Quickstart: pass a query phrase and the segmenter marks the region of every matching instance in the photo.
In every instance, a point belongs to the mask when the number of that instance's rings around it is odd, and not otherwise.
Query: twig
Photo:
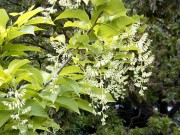
[[[36,43],[32,43],[24,41],[20,41],[22,42],[18,42],[21,43],[28,44],[36,46],[44,50],[48,50],[46,48]]]
[[[131,117],[131,121],[129,125],[129,130],[133,122],[133,120],[139,118],[141,114],[141,107],[139,110],[138,116],[136,116],[132,118]]]
[[[103,10],[98,16],[95,21],[92,27],[87,31],[87,35],[91,32],[96,25],[99,18],[103,13]]]
[[[60,5],[56,2],[57,7],[61,10],[59,11],[62,11],[62,9]]]
[[[56,74],[59,74],[66,65],[71,59],[72,55],[70,55],[63,65],[57,70]],[[43,87],[45,87],[53,81],[53,78],[50,79],[50,80],[43,85]]]
[[[173,116],[180,108],[180,102],[177,102],[174,106],[168,113],[168,117],[171,117],[169,118],[173,117]]]

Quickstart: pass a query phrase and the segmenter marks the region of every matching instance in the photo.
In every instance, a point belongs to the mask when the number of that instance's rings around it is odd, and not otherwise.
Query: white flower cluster
[[[9,110],[13,110],[22,108],[22,107],[25,103],[25,99],[22,98],[26,92],[26,90],[24,89],[20,92],[16,91],[18,90],[13,91],[9,91],[5,96],[9,98],[12,98],[14,100],[12,102],[8,101],[2,101],[3,104],[8,107]]]
[[[147,70],[146,68],[153,62],[154,58],[154,57],[149,49],[149,46],[151,42],[148,38],[148,34],[146,33],[144,33],[140,39],[140,40],[136,42],[136,46],[138,49],[137,57],[134,57],[131,61],[131,65],[128,69],[134,72],[134,85],[138,88],[140,88],[139,93],[142,96],[144,96],[144,90],[148,89],[147,88],[147,87],[143,85],[146,84],[149,80],[149,78],[151,74],[151,72],[147,72],[146,70]]]
[[[104,113],[107,108],[108,108],[106,100],[105,92],[110,92],[115,99],[122,98],[127,96],[128,91],[134,90],[140,94],[138,95],[144,96],[144,91],[148,88],[144,85],[147,83],[151,73],[147,71],[147,67],[152,63],[154,58],[150,50],[149,51],[149,46],[151,42],[148,38],[148,33],[143,34],[139,41],[136,36],[136,33],[140,25],[141,24],[133,24],[127,31],[120,35],[113,37],[113,41],[104,41],[102,38],[103,45],[99,43],[97,47],[94,45],[97,49],[101,48],[100,52],[104,52],[104,55],[99,55],[95,56],[95,64],[86,65],[84,74],[85,78],[83,82],[95,87],[103,89],[105,91],[100,95],[96,95],[89,92],[89,94],[92,100],[91,107],[92,105],[95,109],[98,108],[102,111],[96,112],[93,113],[103,116],[102,120],[102,124],[105,124],[105,118],[107,117]],[[133,88],[131,85],[131,80],[133,84]]]
[[[22,114],[25,114],[31,111],[31,107],[30,106],[22,110]]]
[[[119,62],[121,61],[116,61],[118,60],[111,62],[109,68],[105,73],[104,75],[106,79],[110,80],[106,89],[106,91],[112,93],[115,98],[118,99],[119,97],[124,98],[126,89],[125,88],[126,84],[127,86],[127,81],[128,75],[126,75],[127,69],[123,66],[125,65]]]
[[[47,1],[51,4],[54,4],[57,0],[49,0]]]
[[[75,9],[79,7],[80,5],[82,0],[72,0],[74,1],[68,0],[59,0],[59,5],[62,6],[67,7],[65,8]]]
[[[25,124],[28,125],[25,123],[28,123],[28,120],[26,119],[21,118],[20,115],[26,114],[27,113],[31,111],[31,107],[30,106],[24,109],[23,110],[23,105],[24,107],[26,100],[22,97],[25,95],[26,91],[26,89],[22,89],[16,90],[11,89],[7,94],[4,94],[4,97],[8,97],[7,98],[12,100],[8,101],[2,101],[3,104],[7,107],[8,107],[9,110],[12,110],[13,114],[10,115],[11,119],[17,122],[14,122],[18,124],[12,126],[11,128],[16,130],[19,129],[21,133],[25,133],[27,129],[27,125],[26,127]]]
[[[88,65],[86,68],[85,75],[88,79],[91,78],[93,78],[99,75],[99,74],[97,70],[92,68],[92,67]]]
[[[107,55],[103,55],[102,58],[102,60],[98,61],[95,65],[95,67],[100,68],[100,67],[105,65],[109,62],[110,62],[113,57],[113,53],[111,52],[110,51]]]
[[[52,87],[48,90],[54,94],[57,94],[57,92],[59,89],[59,85],[56,84],[57,79],[58,81],[59,75],[58,76],[57,72],[65,62],[67,59],[68,58],[70,57],[70,53],[66,52],[67,46],[64,42],[63,44],[62,41],[57,40],[55,41],[51,41],[50,43],[51,47],[55,50],[55,55],[51,54],[49,54],[45,55],[49,58],[46,59],[52,64],[50,64],[45,68],[51,73],[52,77],[52,82],[49,83],[49,86]]]
[[[104,111],[108,109],[110,107],[107,105],[107,101],[104,99],[106,99],[106,95],[103,91],[101,95],[93,94],[90,90],[90,93],[89,93],[91,100],[92,98],[92,103],[89,105],[92,106],[95,110],[94,110],[93,114],[96,115],[102,115],[101,121],[103,126],[104,125],[107,123],[105,122],[107,117],[109,116],[107,115],[106,115]],[[100,111],[95,111],[97,109],[98,109],[101,108]]]

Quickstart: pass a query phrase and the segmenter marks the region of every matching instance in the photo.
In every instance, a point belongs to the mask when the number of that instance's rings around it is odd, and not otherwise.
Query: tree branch
[[[95,21],[92,27],[87,31],[87,35],[91,32],[96,25],[99,18],[103,13],[103,10],[98,16]]]
[[[180,108],[180,102],[177,102],[174,106],[168,113],[168,117],[172,117]]]
[[[132,124],[133,124],[133,120],[139,118],[141,114],[141,109],[140,107],[138,115],[134,117],[132,117],[129,125],[129,129],[130,129]]]
[[[59,74],[66,65],[71,59],[72,55],[70,55],[63,65],[57,70],[56,74]],[[43,85],[43,87],[45,87],[50,84],[53,80],[53,78],[50,79],[50,80]]]
[[[21,41],[17,43],[22,43],[32,45],[36,46],[44,50],[48,50],[46,48],[36,43],[32,43],[25,41]]]

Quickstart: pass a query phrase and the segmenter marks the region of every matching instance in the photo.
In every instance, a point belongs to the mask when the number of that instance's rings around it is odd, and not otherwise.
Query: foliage
[[[155,118],[157,117],[153,117],[151,119],[150,117],[148,124],[150,129],[151,129],[150,133],[151,131],[151,134],[155,134],[160,133],[167,135],[165,134],[170,134],[174,135],[178,134],[178,133],[180,130],[180,129],[177,124],[177,123],[172,121],[172,120],[167,117],[157,118],[159,117]]]
[[[104,126],[107,115],[105,111],[108,107],[107,102],[114,102],[113,96],[116,99],[126,97],[131,90],[142,96],[147,88],[144,84],[148,81],[148,77],[152,74],[145,69],[152,63],[153,57],[149,49],[150,41],[147,37],[147,33],[143,33],[144,28],[140,21],[142,18],[136,15],[131,17],[126,15],[127,11],[121,0],[99,1],[93,0],[90,2],[84,0],[85,6],[89,7],[92,12],[87,12],[76,2],[77,6],[59,3],[64,8],[57,16],[55,6],[56,1],[49,1],[48,7],[45,8],[32,6],[25,12],[16,12],[10,13],[10,18],[4,9],[0,9],[0,15],[4,17],[0,22],[0,53],[1,51],[0,60],[0,101],[1,110],[0,134],[9,134],[13,131],[14,134],[37,134],[42,131],[55,133],[60,129],[59,125],[54,122],[52,118],[61,107],[62,107],[80,114],[79,108],[102,116],[101,121]],[[61,33],[58,33],[59,23]],[[87,102],[90,96],[91,103]],[[51,33],[47,38],[46,33]],[[33,42],[28,43],[31,39]],[[43,44],[39,46],[39,42]],[[29,43],[29,45],[24,44]]]

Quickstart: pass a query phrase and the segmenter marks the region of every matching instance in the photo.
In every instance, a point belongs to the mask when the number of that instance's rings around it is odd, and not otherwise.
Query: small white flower
[[[16,115],[10,115],[11,118],[16,120],[20,119],[19,116],[19,114],[14,114]]]
[[[47,1],[51,4],[53,4],[57,1],[55,0],[49,0]]]
[[[17,126],[12,126],[11,128],[16,130],[17,128]]]

